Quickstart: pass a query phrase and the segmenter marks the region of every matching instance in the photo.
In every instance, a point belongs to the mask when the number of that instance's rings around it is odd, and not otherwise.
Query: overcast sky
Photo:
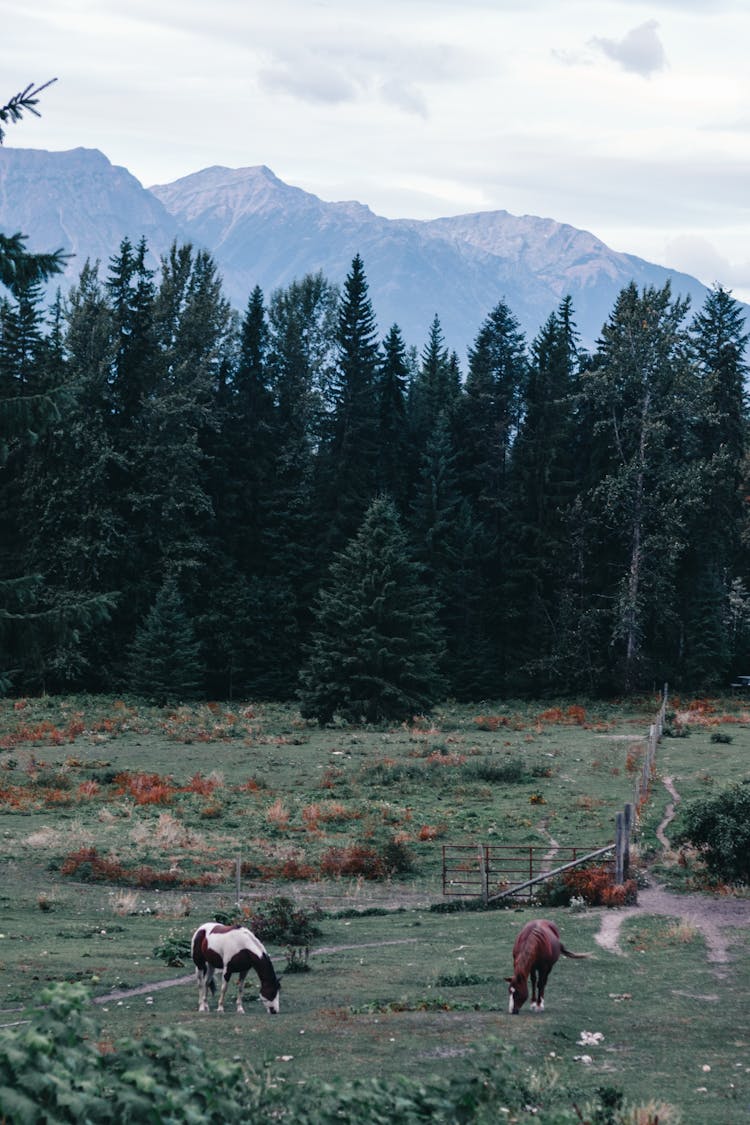
[[[493,209],[550,217],[593,232],[610,246],[727,286],[743,301],[750,298],[750,0],[378,0],[0,0],[1,104],[28,83],[59,79],[43,96],[41,121],[30,117],[7,129],[5,146],[61,150],[81,146],[100,149],[113,163],[126,166],[144,186],[165,183],[213,164],[235,167],[266,164],[282,179],[328,200],[356,199],[387,217],[427,218]]]

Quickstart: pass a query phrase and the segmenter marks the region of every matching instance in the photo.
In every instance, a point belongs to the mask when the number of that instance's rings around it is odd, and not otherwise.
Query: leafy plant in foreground
[[[0,1030],[0,1119],[18,1125],[85,1121],[90,1123],[163,1122],[225,1125],[226,1121],[249,1120],[258,1125],[304,1122],[308,1125],[379,1125],[386,1122],[485,1125],[510,1118],[520,1125],[620,1125],[644,1118],[623,1104],[618,1090],[602,1089],[596,1103],[579,1111],[572,1091],[554,1081],[521,1070],[510,1047],[494,1042],[470,1058],[460,1078],[432,1077],[420,1081],[398,1076],[349,1082],[311,1080],[298,1087],[269,1080],[241,1062],[216,1059],[190,1031],[168,1026],[142,1039],[117,1042],[102,1038],[88,1007],[88,993],[79,983],[62,983],[46,988],[40,995],[41,1005],[26,1025]],[[660,1117],[647,1118],[654,1125]]]

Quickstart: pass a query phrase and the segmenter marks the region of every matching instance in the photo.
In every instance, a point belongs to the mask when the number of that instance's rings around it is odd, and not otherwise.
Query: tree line
[[[441,693],[465,699],[548,692],[622,693],[664,681],[697,689],[724,685],[733,673],[750,670],[744,316],[729,292],[715,286],[698,312],[664,288],[623,288],[593,350],[582,349],[570,298],[564,298],[530,342],[502,299],[479,326],[464,369],[445,343],[437,314],[418,352],[394,325],[380,338],[362,259],[356,256],[340,290],[319,272],[266,295],[256,286],[241,314],[231,310],[210,254],[175,243],[156,273],[149,268],[147,243],[124,240],[105,270],[87,261],[69,294],[45,305],[40,270],[5,271],[0,325],[0,667],[7,691],[131,690],[148,695],[290,698],[299,691],[309,715],[377,718],[428,707]]]

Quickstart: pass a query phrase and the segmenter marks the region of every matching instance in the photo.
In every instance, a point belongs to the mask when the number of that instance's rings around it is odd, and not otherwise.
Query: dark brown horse
[[[561,954],[569,958],[587,958],[589,954],[572,953],[563,946],[557,926],[546,919],[526,923],[516,938],[513,948],[514,973],[512,977],[505,978],[509,983],[509,1012],[516,1015],[528,997],[528,980],[531,979],[531,1010],[544,1011],[544,991],[549,974]]]

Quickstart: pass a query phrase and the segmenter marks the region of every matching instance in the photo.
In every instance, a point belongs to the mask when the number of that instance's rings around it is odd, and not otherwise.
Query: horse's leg
[[[529,979],[531,983],[531,993],[530,1010],[537,1010],[537,1001],[539,995],[537,989],[538,975],[538,971],[536,967],[533,967],[530,973]]]
[[[203,969],[197,969],[196,974],[198,983],[199,995],[199,1003],[198,1012],[207,1012],[209,1009],[207,999],[208,976],[210,969],[207,964]]]
[[[217,1008],[217,1012],[224,1012],[224,1001],[227,989],[231,976],[231,972],[225,970],[222,977],[222,981]]]
[[[237,999],[237,1013],[244,1013],[243,1000],[243,994],[244,984],[247,973],[247,971],[239,972]]]
[[[539,970],[538,1003],[537,1008],[540,1012],[544,1010],[544,992],[547,980],[549,976],[549,970],[541,969]]]

